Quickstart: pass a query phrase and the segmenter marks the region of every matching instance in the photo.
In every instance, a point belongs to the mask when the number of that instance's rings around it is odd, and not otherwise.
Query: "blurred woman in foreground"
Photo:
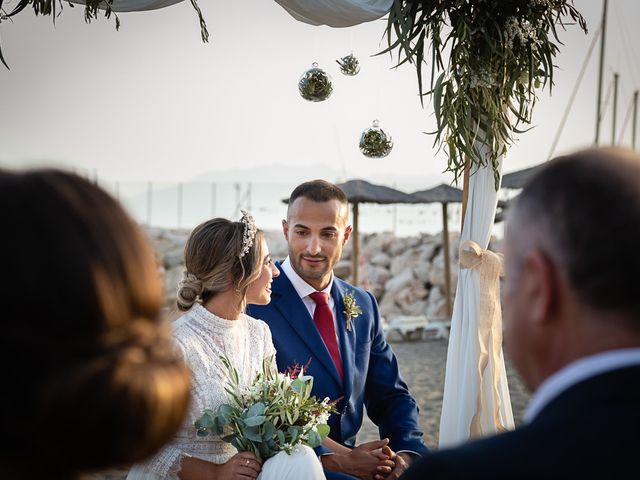
[[[94,470],[129,464],[151,455],[172,437],[183,420],[187,408],[190,383],[189,371],[172,350],[169,326],[159,319],[163,291],[153,254],[139,229],[112,197],[82,178],[53,169],[20,173],[0,172],[0,266],[0,302],[1,306],[0,365],[3,393],[0,397],[0,423],[2,430],[0,456],[0,478],[46,478],[69,479]]]

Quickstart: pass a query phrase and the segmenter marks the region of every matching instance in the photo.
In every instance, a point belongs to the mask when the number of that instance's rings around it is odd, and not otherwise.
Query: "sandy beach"
[[[424,433],[425,442],[429,448],[433,449],[437,448],[439,426],[443,395],[447,349],[447,341],[440,339],[418,341],[394,341],[390,342],[399,362],[401,373],[418,402],[420,410],[420,423]],[[507,372],[512,405],[515,421],[519,424],[529,399],[529,395],[517,374],[507,361]],[[377,427],[367,419],[363,426],[362,433],[358,438],[359,442],[377,439],[378,435]]]
[[[420,422],[424,433],[426,445],[433,450],[438,447],[438,433],[443,395],[447,347],[447,341],[440,339],[410,341],[389,341],[399,361],[401,373],[419,404],[420,410]],[[515,372],[507,360],[507,371],[513,411],[516,424],[520,422],[528,401],[529,396],[516,372]],[[358,438],[359,442],[377,439],[378,435],[377,429],[371,421],[366,418],[361,434]],[[126,470],[118,470],[89,476],[93,480],[117,480],[124,479],[126,475]]]

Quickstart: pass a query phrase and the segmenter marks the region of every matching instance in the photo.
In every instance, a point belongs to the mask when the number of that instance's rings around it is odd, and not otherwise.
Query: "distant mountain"
[[[441,183],[448,183],[451,175],[417,175],[412,172],[394,174],[386,173],[364,173],[360,176],[350,175],[345,176],[343,172],[338,169],[319,164],[304,166],[276,165],[262,166],[244,169],[231,169],[218,172],[205,172],[191,179],[195,182],[239,183],[280,184],[293,184],[317,178],[323,178],[338,183],[348,180],[359,178],[366,180],[372,183],[377,183],[389,186],[396,184],[398,189],[406,189],[410,186],[416,189],[425,189]]]
[[[243,169],[237,168],[215,172],[206,172],[191,179],[194,181],[217,182],[223,183],[230,182],[239,182],[244,183],[248,182],[259,183],[293,183],[305,181],[314,178],[314,172],[322,172],[322,177],[326,179],[338,179],[341,175],[339,171],[320,164],[305,166],[301,166],[279,165],[275,165],[261,166]],[[316,177],[319,175],[315,173]]]

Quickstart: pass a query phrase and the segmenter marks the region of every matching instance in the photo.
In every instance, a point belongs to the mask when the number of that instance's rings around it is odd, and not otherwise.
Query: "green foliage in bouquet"
[[[492,165],[496,175],[496,189],[499,183],[498,158],[514,140],[514,135],[530,124],[538,87],[553,86],[554,58],[559,50],[558,26],[564,27],[570,23],[577,23],[586,33],[586,22],[570,0],[395,0],[389,14],[386,32],[388,47],[381,53],[397,51],[399,65],[409,62],[416,66],[420,96],[432,95],[436,121],[435,143],[446,150],[448,157],[447,170],[453,172],[457,180],[465,165],[465,155],[476,166]],[[430,90],[423,91],[423,67],[428,59],[431,63]],[[489,152],[486,157],[481,152],[485,147]]]
[[[354,76],[358,74],[360,70],[359,60],[352,54],[350,54],[344,57],[343,56],[340,60],[336,60],[340,67],[341,72],[345,75],[350,76]]]
[[[391,151],[393,147],[392,137],[379,127],[377,121],[374,121],[373,126],[365,130],[361,135],[359,146],[362,153],[366,156],[372,158],[382,158],[388,155]]]
[[[298,85],[300,95],[305,99],[309,101],[317,102],[326,100],[331,94],[333,90],[332,82],[330,77],[325,71],[318,67],[316,63],[313,63],[313,67],[305,72],[300,79]]]
[[[305,376],[302,368],[293,368],[287,375],[276,372],[272,367],[273,358],[265,359],[262,370],[248,387],[241,387],[238,374],[227,358],[221,357],[230,377],[229,384],[225,389],[232,403],[221,405],[216,413],[206,408],[195,424],[197,436],[218,435],[241,451],[251,451],[260,459],[267,459],[281,451],[291,453],[295,446],[302,443],[314,448],[320,445],[329,433],[328,418],[334,407],[328,398],[320,401],[311,395],[313,377]]]
[[[68,1],[58,0],[19,0],[15,7],[9,12],[5,11],[2,6],[4,0],[0,0],[0,24],[3,20],[7,20],[21,12],[31,4],[35,15],[51,15],[55,24],[56,17],[62,13],[64,3],[73,9],[74,4]],[[118,17],[112,10],[113,0],[84,0],[84,12],[85,22],[90,23],[93,19],[97,19],[99,10],[103,10],[105,18],[110,18],[113,13],[116,24],[116,31],[120,26],[120,21]],[[199,19],[202,40],[208,43],[209,34],[202,13],[196,0],[190,0],[193,7],[196,11]],[[8,70],[9,67],[4,58],[0,47],[0,60]]]

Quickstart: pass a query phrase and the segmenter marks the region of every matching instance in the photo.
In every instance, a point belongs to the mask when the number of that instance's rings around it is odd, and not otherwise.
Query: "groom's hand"
[[[395,468],[387,475],[377,474],[374,478],[374,480],[396,480],[408,469],[413,459],[413,455],[403,452],[397,454],[387,446],[382,448],[382,453],[389,457],[395,464]]]
[[[388,439],[383,439],[362,444],[345,454],[326,455],[321,458],[324,469],[345,473],[363,480],[372,480],[381,474],[383,478],[394,470],[395,464],[382,449],[388,444]]]

